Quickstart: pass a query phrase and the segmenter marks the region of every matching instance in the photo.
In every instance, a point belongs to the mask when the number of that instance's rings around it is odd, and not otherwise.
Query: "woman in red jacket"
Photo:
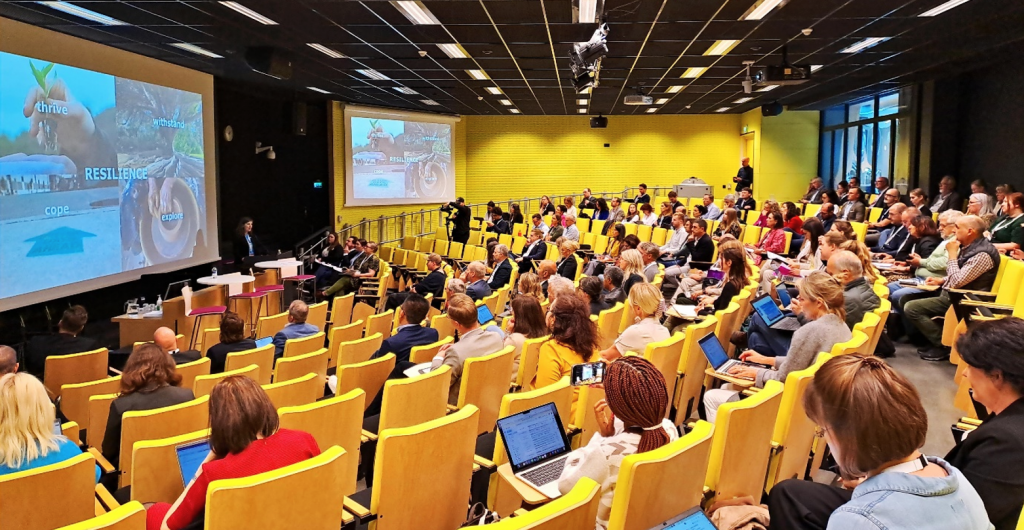
[[[759,253],[754,256],[754,260],[756,264],[760,264],[762,257],[760,252],[769,252],[782,255],[784,253],[786,240],[783,228],[783,217],[781,213],[774,212],[767,216],[767,224],[760,241],[756,246],[745,244],[746,247],[757,250]]]
[[[215,480],[247,477],[288,466],[319,455],[320,449],[311,435],[304,432],[279,428],[278,414],[266,393],[255,381],[243,376],[234,376],[225,379],[213,388],[209,402],[211,431],[210,440],[211,451],[202,465],[173,506],[166,503],[155,503],[147,511],[147,530],[176,530],[184,528],[203,517],[208,487]]]

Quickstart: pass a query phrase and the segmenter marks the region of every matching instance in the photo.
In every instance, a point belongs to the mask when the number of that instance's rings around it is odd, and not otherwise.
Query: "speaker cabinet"
[[[278,79],[287,80],[292,77],[292,59],[289,53],[272,47],[249,47],[245,53],[245,60],[249,67],[258,72]]]
[[[307,126],[307,112],[308,108],[306,102],[294,102],[292,106],[291,119],[292,124],[291,131],[293,135],[302,136],[306,136]]]

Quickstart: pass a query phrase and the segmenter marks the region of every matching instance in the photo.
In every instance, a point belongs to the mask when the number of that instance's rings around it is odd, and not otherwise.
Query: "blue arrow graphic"
[[[83,238],[97,236],[91,233],[67,227],[61,227],[41,235],[24,240],[34,243],[26,257],[48,256],[53,255],[84,253]]]

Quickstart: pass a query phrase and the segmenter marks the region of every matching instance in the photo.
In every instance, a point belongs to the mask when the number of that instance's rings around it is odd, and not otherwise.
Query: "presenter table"
[[[199,284],[212,286],[221,285],[226,285],[228,288],[228,297],[233,296],[241,293],[243,289],[242,285],[255,281],[255,277],[249,275],[229,274],[227,275],[209,276],[200,278],[196,280]]]
[[[111,321],[119,325],[119,339],[121,348],[131,346],[137,342],[145,342],[152,341],[154,333],[159,327],[167,327],[175,330],[175,323],[173,318],[169,318],[163,315],[157,318],[151,318],[135,315],[130,315],[124,314],[111,319]]]
[[[280,270],[280,277],[283,278],[290,277],[298,275],[298,268],[303,265],[303,261],[291,259],[281,259],[283,260],[265,261],[256,263],[255,266],[259,268],[268,269],[276,269]]]

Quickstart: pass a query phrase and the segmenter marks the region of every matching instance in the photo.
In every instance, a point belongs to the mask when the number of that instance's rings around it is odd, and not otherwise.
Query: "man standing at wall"
[[[745,157],[741,159],[741,166],[733,180],[736,184],[735,191],[739,192],[744,188],[752,188],[754,178],[753,169],[750,165],[749,158]]]

